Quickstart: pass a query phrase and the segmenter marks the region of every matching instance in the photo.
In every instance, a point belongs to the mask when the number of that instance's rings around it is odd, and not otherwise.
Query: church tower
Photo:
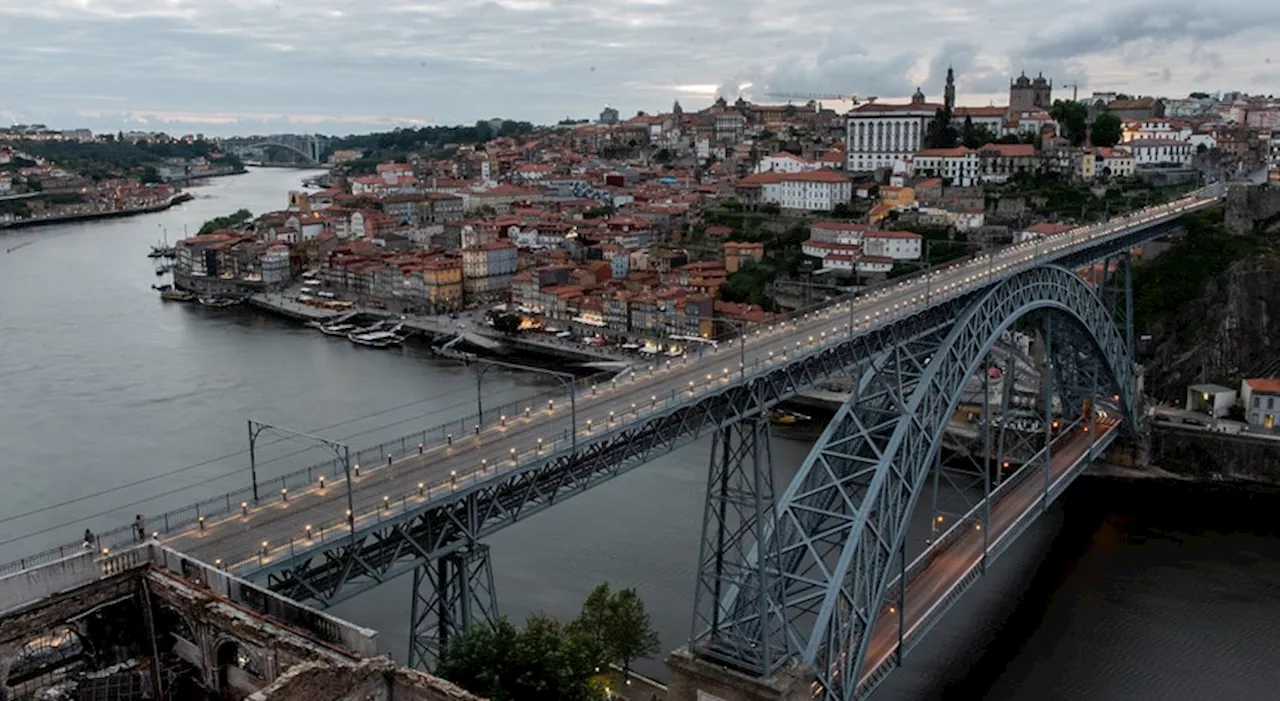
[[[944,102],[946,110],[954,114],[956,99],[953,68],[949,66],[947,71],[944,95]]]

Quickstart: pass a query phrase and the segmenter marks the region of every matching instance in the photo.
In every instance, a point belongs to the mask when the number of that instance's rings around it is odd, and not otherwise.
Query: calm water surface
[[[245,421],[250,417],[349,441],[357,448],[474,412],[474,382],[468,373],[411,348],[400,352],[375,352],[246,310],[218,311],[160,301],[150,286],[159,281],[145,252],[167,231],[170,242],[210,218],[244,207],[256,213],[281,208],[306,172],[263,169],[196,188],[197,200],[157,215],[0,233],[0,311],[0,559],[5,560],[130,520],[135,513],[155,513],[248,484]],[[1102,699],[1276,698],[1280,679],[1271,651],[1280,648],[1280,546],[1272,520],[1280,501],[1274,493],[1209,490],[1203,487],[1090,479],[1077,484],[937,629],[881,690],[881,698]],[[535,610],[570,618],[587,592],[601,580],[639,588],[668,649],[687,640],[707,456],[706,444],[696,444],[492,537],[497,584],[504,612],[519,618]],[[337,608],[336,613],[379,630],[384,649],[403,659],[407,638],[410,580],[402,578]],[[266,477],[324,456],[288,440],[262,449]],[[512,399],[544,388],[536,378],[489,374],[485,393]],[[792,476],[808,450],[807,443],[778,437],[773,448],[780,481]],[[648,662],[639,669],[663,677],[661,664]]]

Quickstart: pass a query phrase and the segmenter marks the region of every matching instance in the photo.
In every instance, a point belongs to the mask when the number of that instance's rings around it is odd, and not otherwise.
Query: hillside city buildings
[[[1048,177],[1079,185],[1127,183],[1189,184],[1277,164],[1270,126],[1280,124],[1280,102],[1238,95],[1176,100],[1095,93],[1078,101],[1091,118],[1110,113],[1122,119],[1121,141],[1103,146],[1075,139],[1053,117],[1056,94],[1049,78],[1021,75],[1011,80],[1007,106],[958,105],[955,75],[949,71],[942,96],[933,100],[919,90],[905,102],[871,99],[842,114],[817,102],[779,105],[719,99],[703,110],[685,111],[677,101],[668,112],[625,117],[607,107],[596,121],[538,129],[525,135],[423,150],[360,172],[349,168],[371,154],[348,148],[332,152],[335,168],[329,188],[291,195],[287,209],[263,214],[248,227],[180,241],[177,278],[183,286],[238,285],[253,289],[286,287],[306,270],[339,295],[410,312],[431,313],[504,305],[530,316],[623,336],[712,335],[720,320],[767,318],[768,310],[739,302],[741,289],[728,293],[730,278],[761,264],[769,266],[769,279],[801,279],[796,261],[807,260],[836,284],[859,284],[919,267],[928,256],[930,236],[982,246],[1046,235],[1066,222],[1037,214],[1033,205],[1000,189],[1005,185]],[[969,143],[938,144],[936,120],[946,112]]]

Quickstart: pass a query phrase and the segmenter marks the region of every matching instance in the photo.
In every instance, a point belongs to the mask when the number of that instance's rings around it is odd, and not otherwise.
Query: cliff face
[[[1269,256],[1234,262],[1223,274],[1210,278],[1197,298],[1138,332],[1152,335],[1149,356],[1144,359],[1147,371],[1147,393],[1160,400],[1182,403],[1186,385],[1201,382],[1215,382],[1236,388],[1243,377],[1280,376],[1280,262]]]

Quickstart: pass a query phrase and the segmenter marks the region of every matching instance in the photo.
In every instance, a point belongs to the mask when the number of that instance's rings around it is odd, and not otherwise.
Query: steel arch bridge
[[[1106,386],[1118,399],[1129,427],[1136,426],[1136,391],[1129,336],[1118,326],[1098,290],[1072,272],[1058,267],[1036,267],[1011,277],[971,300],[963,312],[894,345],[862,365],[854,395],[838,412],[775,507],[767,483],[748,456],[761,454],[761,431],[740,430],[724,439],[721,470],[712,465],[695,615],[694,655],[766,679],[796,658],[814,669],[814,695],[842,700],[865,697],[903,655],[901,618],[896,660],[889,655],[874,669],[863,668],[874,628],[886,609],[906,610],[906,602],[889,594],[896,574],[900,587],[907,582],[905,543],[908,522],[937,464],[943,437],[967,381],[979,372],[1000,335],[1017,323],[1035,322],[1046,340],[1045,398],[1046,440],[1053,438],[1049,427],[1051,383],[1056,383],[1064,419],[1081,420],[1081,400]],[[1036,507],[1042,508],[1050,498],[1045,447],[1046,491]],[[991,555],[984,540],[983,567]]]
[[[286,150],[300,156],[309,165],[316,165],[320,164],[325,144],[324,138],[317,135],[301,135],[284,134],[261,137],[252,137],[228,141],[228,147],[238,153],[270,147]]]

